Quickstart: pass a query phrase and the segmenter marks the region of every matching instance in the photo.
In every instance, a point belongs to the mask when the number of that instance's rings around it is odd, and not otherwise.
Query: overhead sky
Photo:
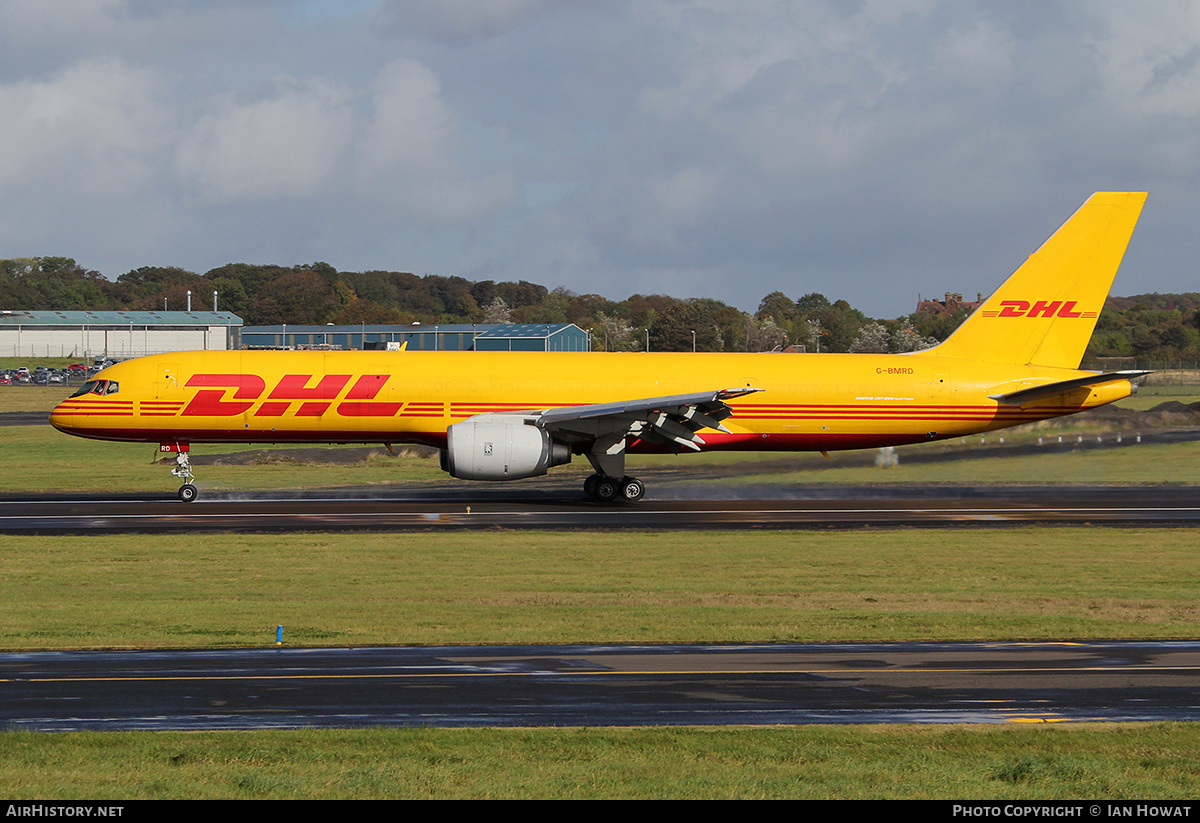
[[[844,298],[874,317],[895,317],[913,311],[918,295],[990,292],[1095,190],[1147,190],[1150,197],[1113,292],[1200,291],[1200,3],[1110,0],[603,0],[0,0],[0,257],[65,255],[112,278],[142,265],[179,266],[199,273],[228,262],[296,264],[324,261],[343,271],[381,269],[497,280],[524,280],[620,299],[639,292],[717,298],[752,312],[770,291]]]

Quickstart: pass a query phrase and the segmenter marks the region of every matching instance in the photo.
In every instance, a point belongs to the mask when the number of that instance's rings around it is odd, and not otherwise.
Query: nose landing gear
[[[194,476],[191,471],[189,453],[189,444],[185,443],[160,443],[160,452],[176,453],[175,465],[171,470],[172,475],[185,481],[178,491],[178,495],[181,502],[188,503],[194,502],[198,496],[198,488],[193,484]]]

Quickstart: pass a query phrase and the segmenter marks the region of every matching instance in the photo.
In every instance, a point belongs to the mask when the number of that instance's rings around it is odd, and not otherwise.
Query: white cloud
[[[562,0],[388,0],[379,12],[380,25],[386,30],[399,33],[420,33],[443,39],[453,40],[497,34],[511,27],[530,15],[542,9],[562,2]]]
[[[951,82],[982,88],[993,87],[1007,82],[1012,79],[1014,46],[1010,34],[991,21],[979,20],[968,28],[954,30],[945,35],[937,45],[938,67]]]
[[[397,59],[385,66],[378,75],[371,94],[371,120],[354,152],[359,193],[399,206],[412,215],[443,221],[470,220],[487,213],[511,197],[514,184],[507,175],[491,175],[472,180],[455,157],[458,120],[442,100],[439,82],[430,70],[413,60]]]
[[[869,9],[847,16],[826,5],[765,3],[734,7],[726,3],[684,4],[658,2],[650,4],[654,24],[680,32],[668,53],[672,61],[670,75],[652,79],[638,98],[648,117],[680,122],[691,134],[703,134],[724,152],[739,151],[744,162],[770,176],[793,176],[849,169],[873,149],[887,125],[877,113],[882,102],[909,79],[912,69],[895,51],[884,47],[893,21],[868,15]]]
[[[6,39],[23,42],[32,42],[44,47],[53,47],[55,43],[86,39],[89,33],[93,36],[111,29],[114,15],[119,14],[127,5],[126,0],[56,0],[52,2],[30,2],[26,0],[0,0],[0,16],[3,20]]]
[[[11,196],[18,192],[30,194],[39,189],[44,197],[55,191],[64,196],[118,200],[142,189],[155,175],[169,130],[158,100],[161,91],[149,71],[133,69],[115,59],[77,64],[46,80],[27,80],[0,86],[0,109],[4,114],[0,135],[0,190]]]
[[[1107,3],[1103,7],[1104,30],[1093,36],[1090,41],[1098,56],[1097,64],[1106,98],[1111,106],[1122,109],[1134,108],[1148,114],[1194,117],[1200,114],[1200,9],[1191,4],[1150,4],[1137,7]]]
[[[207,203],[259,201],[315,196],[334,179],[354,129],[350,92],[340,84],[318,80],[309,82],[281,81],[276,90],[264,99],[242,102],[223,97],[190,129],[179,145],[176,164],[180,178]]]
[[[687,168],[667,177],[659,177],[651,180],[649,184],[657,205],[663,212],[673,215],[689,215],[709,205],[719,190],[720,182],[720,175],[710,170]]]

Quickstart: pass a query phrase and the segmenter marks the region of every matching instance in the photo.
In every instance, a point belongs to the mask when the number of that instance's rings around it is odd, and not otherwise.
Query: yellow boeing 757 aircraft
[[[596,470],[583,485],[589,495],[601,501],[641,499],[645,486],[625,473],[626,451],[732,450],[821,451],[880,447],[946,439],[1074,413],[1127,397],[1144,371],[1090,372],[1078,368],[1145,200],[1145,193],[1097,192],[944,342],[927,351],[899,354],[349,352],[204,351],[147,356],[108,367],[53,410],[50,423],[63,432],[87,438],[158,443],[162,452],[175,453],[180,499],[190,503],[197,496],[188,456],[191,443],[418,443],[440,448],[443,468],[457,478],[500,481],[538,476],[582,453]]]

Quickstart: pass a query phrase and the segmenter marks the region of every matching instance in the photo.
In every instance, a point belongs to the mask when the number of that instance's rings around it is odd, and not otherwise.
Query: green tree
[[[865,315],[851,306],[847,301],[839,299],[831,305],[807,309],[802,314],[803,320],[819,322],[821,330],[821,339],[820,350],[827,352],[848,352],[857,337],[859,329],[866,320]]]
[[[664,311],[650,327],[651,351],[692,351],[694,345],[696,351],[724,351],[724,342],[715,316],[710,305],[694,300],[680,302]]]
[[[342,283],[331,285],[322,275],[308,271],[288,273],[271,281],[266,290],[268,296],[261,297],[253,304],[244,319],[247,325],[278,325],[282,324],[317,325],[332,322],[341,310],[353,300],[353,293]]]
[[[831,306],[830,302],[822,293],[812,292],[803,296],[796,301],[797,309],[802,314],[815,310],[826,308]]]

